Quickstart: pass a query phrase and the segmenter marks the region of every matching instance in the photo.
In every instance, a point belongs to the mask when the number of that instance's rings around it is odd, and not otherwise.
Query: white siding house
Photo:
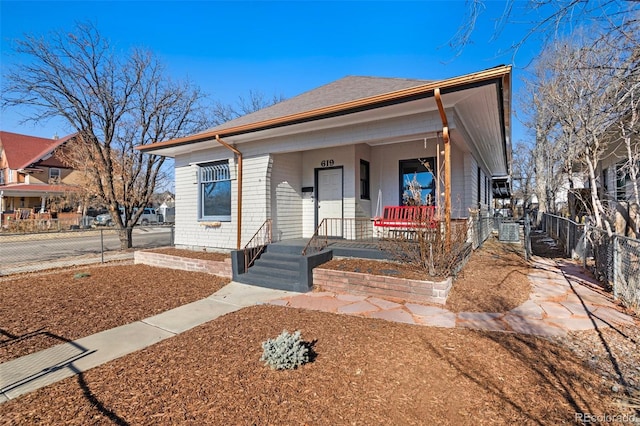
[[[470,209],[487,211],[492,204],[492,180],[506,178],[510,173],[511,149],[510,131],[511,67],[502,66],[476,73],[439,81],[362,77],[347,77],[199,134],[140,147],[142,151],[175,158],[176,223],[175,242],[177,246],[235,249],[245,245],[268,218],[272,221],[274,241],[311,237],[324,218],[372,218],[380,214],[381,206],[402,204],[403,185],[415,172],[430,203],[442,208],[444,190],[442,176],[444,140],[442,116],[434,98],[434,90],[439,88],[448,125],[451,151],[451,218],[466,218]],[[238,193],[240,179],[242,191]]]

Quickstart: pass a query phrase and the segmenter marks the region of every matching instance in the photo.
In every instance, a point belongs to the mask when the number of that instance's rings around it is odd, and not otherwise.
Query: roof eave
[[[399,101],[433,96],[434,89],[438,88],[442,91],[450,90],[462,86],[499,79],[509,87],[510,83],[509,78],[512,66],[499,66],[490,69],[449,79],[431,82],[423,85],[369,97],[285,116],[248,124],[196,134],[185,137],[170,140],[136,147],[140,151],[145,152],[191,144],[210,140],[220,137],[226,137],[298,123],[316,120],[332,116],[375,107]],[[504,130],[510,134],[510,128]],[[504,125],[509,125],[508,118]]]

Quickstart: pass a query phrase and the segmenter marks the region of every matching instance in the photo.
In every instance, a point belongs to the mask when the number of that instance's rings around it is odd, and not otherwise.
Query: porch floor
[[[379,239],[354,240],[350,240],[334,237],[329,237],[327,246],[324,250],[332,250],[334,256],[345,257],[354,257],[358,258],[388,260],[391,259],[390,255],[379,248]],[[283,240],[271,243],[276,245],[290,247],[292,251],[296,251],[302,254],[302,251],[309,241],[308,237]]]

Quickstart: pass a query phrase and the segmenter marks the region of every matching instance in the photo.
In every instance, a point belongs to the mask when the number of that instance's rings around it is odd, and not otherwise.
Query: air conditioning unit
[[[519,228],[519,224],[515,222],[501,222],[499,226],[499,230],[498,235],[499,237],[499,241],[504,242],[520,242]]]

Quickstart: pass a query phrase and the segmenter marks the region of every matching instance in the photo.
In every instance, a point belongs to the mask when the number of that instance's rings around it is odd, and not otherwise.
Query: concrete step
[[[273,289],[300,292],[305,292],[309,291],[308,287],[303,289],[299,277],[293,278],[289,278],[266,275],[262,273],[253,271],[251,267],[247,273],[241,274],[235,278],[235,281],[246,284]]]
[[[299,269],[294,270],[275,267],[265,266],[260,265],[256,264],[249,268],[249,272],[263,276],[270,277],[275,277],[288,279],[293,280],[299,279]]]
[[[261,257],[254,262],[254,266],[262,266],[266,267],[284,269],[294,271],[298,271],[300,263],[300,255],[296,256],[284,254],[266,252],[261,255]]]

